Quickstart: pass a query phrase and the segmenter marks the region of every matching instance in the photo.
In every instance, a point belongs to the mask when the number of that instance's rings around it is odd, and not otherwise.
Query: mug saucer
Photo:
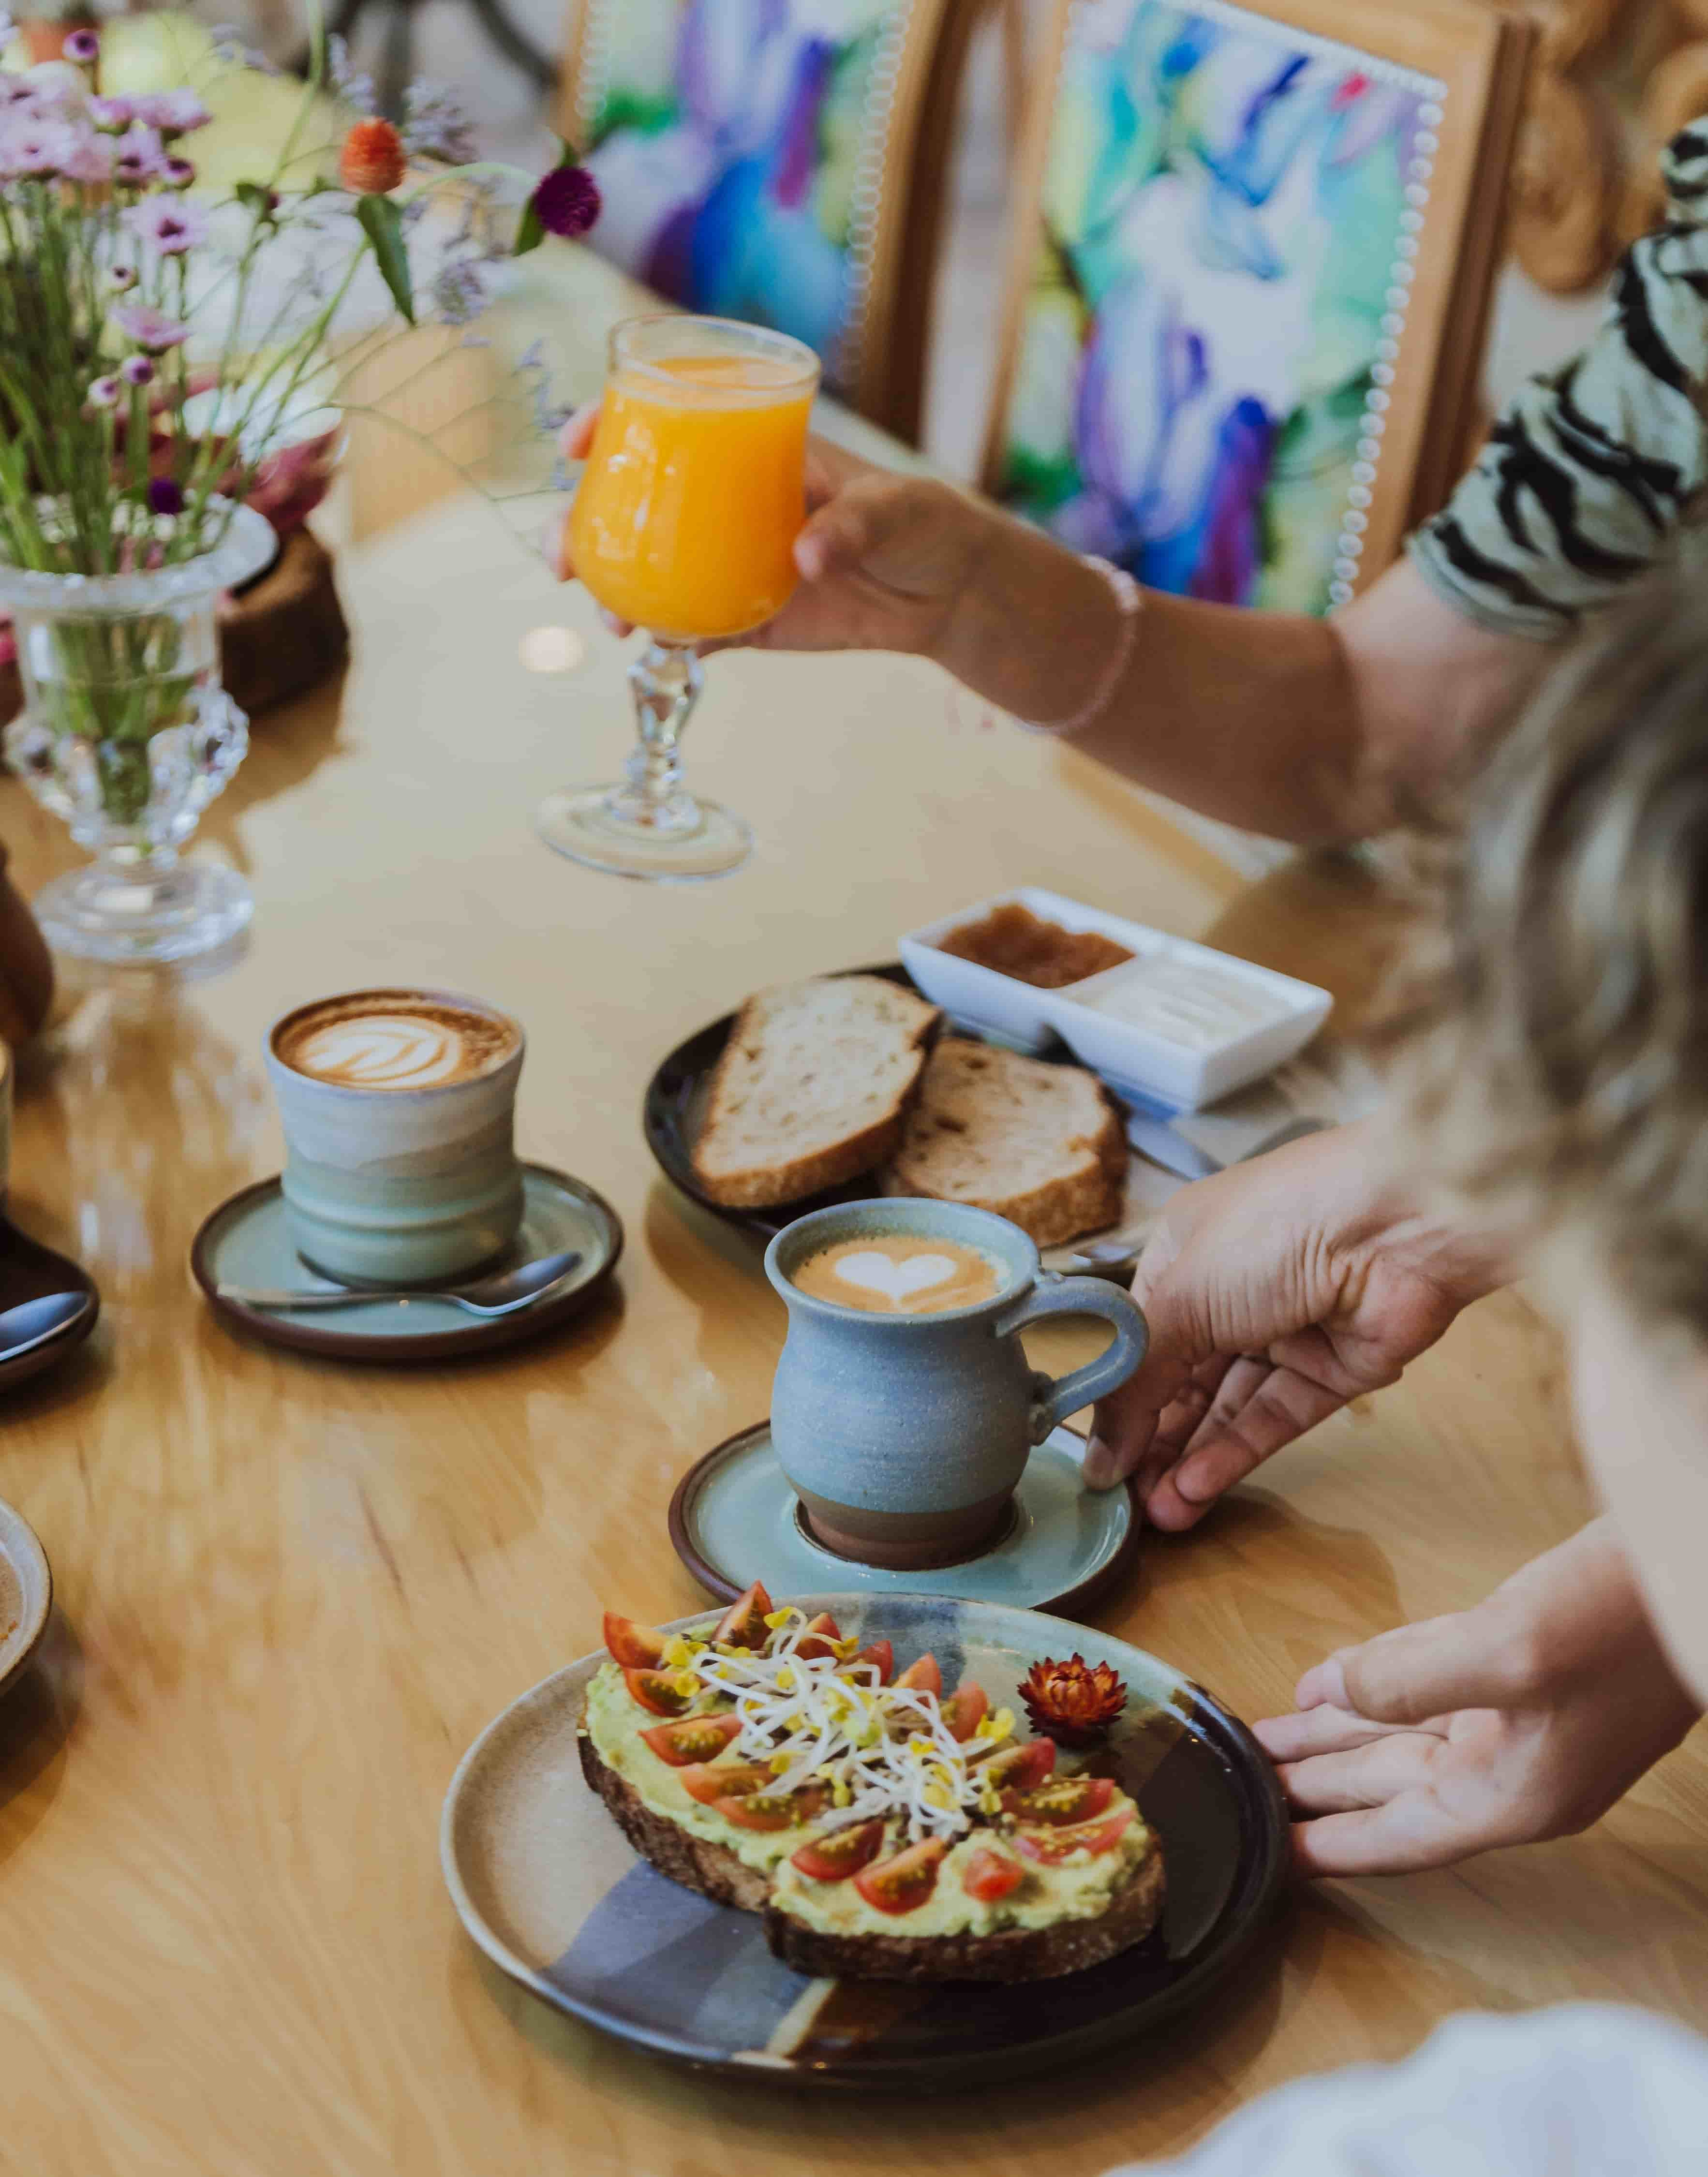
[[[723,1441],[690,1468],[677,1486],[668,1513],[670,1540],[684,1565],[712,1595],[728,1601],[756,1580],[774,1595],[793,1595],[832,1585],[849,1593],[929,1595],[1073,1615],[1086,1612],[1131,1569],[1138,1553],[1142,1521],[1132,1483],[1100,1492],[1087,1489],[1080,1471],[1086,1441],[1068,1428],[1058,1427],[1033,1452],[1015,1492],[1013,1517],[999,1539],[981,1554],[948,1567],[894,1570],[853,1563],[826,1549],[807,1531],[797,1498],[778,1460],[767,1419]]]
[[[227,1327],[299,1351],[354,1361],[423,1362],[494,1350],[554,1329],[584,1309],[608,1286],[622,1252],[625,1232],[616,1211],[592,1187],[550,1166],[523,1163],[524,1219],[516,1248],[521,1259],[576,1249],[584,1257],[576,1279],[560,1295],[507,1318],[483,1322],[446,1301],[425,1296],[396,1302],[352,1301],[350,1307],[303,1314],[252,1306],[221,1296],[221,1284],[262,1290],[324,1289],[325,1282],[304,1269],[290,1239],[280,1176],[259,1181],[226,1200],[204,1221],[191,1247],[190,1269],[215,1314]]]

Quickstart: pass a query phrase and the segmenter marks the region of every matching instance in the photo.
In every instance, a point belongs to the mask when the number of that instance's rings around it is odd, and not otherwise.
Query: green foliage
[[[400,314],[412,325],[415,324],[414,299],[401,207],[390,197],[369,194],[357,199],[357,217],[371,246],[377,265]]]

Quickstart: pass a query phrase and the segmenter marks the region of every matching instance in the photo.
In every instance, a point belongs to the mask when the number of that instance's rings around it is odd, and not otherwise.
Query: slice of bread
[[[1040,1247],[1054,1246],[1115,1223],[1121,1214],[1129,1157],[1120,1116],[1097,1078],[1082,1067],[1046,1063],[980,1043],[951,1036],[930,1056],[919,1098],[907,1117],[900,1146],[883,1176],[884,1192],[964,1203],[999,1213],[1023,1228]]]
[[[876,976],[854,975],[816,979],[760,991],[744,1004],[714,1072],[692,1162],[696,1179],[710,1199],[726,1207],[751,1209],[796,1201],[870,1171],[893,1154],[924,1070],[927,1045],[942,1016],[917,994]]]
[[[718,1902],[761,1913],[768,1946],[783,1961],[805,1975],[918,1982],[973,1981],[1011,1983],[1058,1977],[1103,1961],[1145,1938],[1160,1915],[1165,1885],[1163,1858],[1157,1850],[1137,1863],[1131,1880],[1096,1917],[1067,1919],[1038,1928],[926,1936],[832,1933],[812,1928],[771,1902],[771,1880],[724,1845],[695,1835],[646,1805],[630,1784],[603,1760],[585,1727],[576,1738],[583,1774],[637,1852],[668,1878]]]

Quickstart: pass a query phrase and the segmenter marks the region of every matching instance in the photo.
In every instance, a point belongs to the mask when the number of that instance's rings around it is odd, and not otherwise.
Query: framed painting
[[[1390,8],[1336,0],[1058,0],[1030,130],[984,481],[1001,501],[1080,549],[1101,553],[1155,588],[1216,602],[1319,614],[1348,600],[1393,559],[1407,529],[1442,501],[1456,475],[1475,394],[1531,30],[1474,0],[1414,0]]]
[[[802,339],[822,357],[827,388],[909,442],[917,439],[927,322],[954,105],[971,29],[985,0],[573,0],[561,124],[600,182],[606,205],[592,243],[659,295],[694,311],[761,323]]]

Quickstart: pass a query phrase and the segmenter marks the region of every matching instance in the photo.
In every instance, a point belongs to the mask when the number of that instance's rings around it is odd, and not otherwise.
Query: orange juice
[[[773,616],[796,587],[791,547],[804,520],[805,450],[813,389],[799,367],[770,357],[709,353],[662,357],[641,368],[617,368],[607,384],[596,434],[571,515],[570,548],[577,575],[601,605],[667,641],[689,641],[741,633]]]

